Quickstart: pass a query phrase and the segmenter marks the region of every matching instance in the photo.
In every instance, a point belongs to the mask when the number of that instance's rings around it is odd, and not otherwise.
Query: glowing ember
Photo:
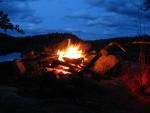
[[[58,60],[63,61],[64,61],[63,57],[64,58],[76,59],[84,57],[83,51],[81,50],[80,49],[80,45],[78,44],[71,44],[71,40],[69,40],[68,43],[68,45],[66,49],[64,50],[58,50],[57,54],[58,56]]]
[[[141,86],[143,86],[147,85],[149,79],[149,75],[148,72],[147,72],[143,70],[142,69],[143,72],[141,74],[141,78],[140,83],[141,81]]]
[[[55,68],[46,68],[46,72],[51,72],[52,71],[56,74],[70,74],[72,73],[68,71],[69,67],[64,67],[64,69],[62,68],[63,69]],[[65,69],[66,69],[66,70],[65,71]]]
[[[58,66],[60,69],[69,70],[69,67],[60,65]]]
[[[56,75],[57,74],[71,74],[71,73],[62,69],[54,69]]]

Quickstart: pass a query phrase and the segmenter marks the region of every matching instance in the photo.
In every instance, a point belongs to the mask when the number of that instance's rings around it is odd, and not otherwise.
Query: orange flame
[[[70,39],[69,41],[68,39],[68,42],[67,47],[63,49],[59,49],[57,52],[58,60],[61,61],[60,64],[54,67],[47,67],[46,70],[48,72],[52,72],[56,74],[56,75],[60,75],[62,74],[66,76],[71,75],[73,71],[74,72],[77,72],[81,71],[82,67],[84,66],[83,64],[86,59],[85,51],[84,53],[81,49],[81,44],[77,43],[79,44],[72,44]],[[65,62],[64,64],[61,62]],[[66,66],[65,64],[66,62]]]
[[[68,45],[66,49],[64,50],[58,50],[57,54],[58,56],[58,60],[63,61],[65,60],[63,59],[64,57],[72,59],[76,59],[81,58],[83,57],[84,59],[84,54],[82,50],[80,48],[80,44],[71,44],[71,40],[69,38],[68,43]]]

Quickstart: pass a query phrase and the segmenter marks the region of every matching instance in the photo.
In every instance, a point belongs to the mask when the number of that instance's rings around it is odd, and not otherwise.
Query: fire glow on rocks
[[[137,96],[138,94],[139,99],[143,101],[148,102],[150,103],[150,99],[145,98],[143,95],[141,96],[137,93],[143,94],[147,96],[148,95],[150,95],[150,65],[147,61],[145,52],[144,51],[144,46],[146,45],[150,45],[150,42],[146,41],[134,41],[129,44],[139,45],[138,46],[140,49],[139,53],[139,57],[136,62],[132,63],[131,63],[124,69],[122,71],[126,70],[125,73],[126,73],[124,77],[125,78],[129,76],[130,76],[128,80],[125,80],[125,82],[128,81],[127,83],[129,88],[130,88],[132,92],[136,93]],[[130,66],[133,66],[134,64],[134,68]]]

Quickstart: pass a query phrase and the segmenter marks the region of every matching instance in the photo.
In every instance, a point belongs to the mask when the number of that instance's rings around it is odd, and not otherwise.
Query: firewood
[[[79,65],[85,60],[82,58],[75,58],[77,59],[73,58],[75,59],[65,57],[63,58],[65,62],[73,64],[77,64]]]

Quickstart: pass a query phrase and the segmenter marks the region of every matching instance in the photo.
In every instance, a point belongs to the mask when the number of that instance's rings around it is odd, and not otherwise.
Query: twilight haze
[[[142,0],[10,0],[1,0],[4,1],[0,3],[0,10],[1,10],[8,14],[13,24],[18,24],[24,30],[26,34],[21,36],[31,35],[50,33],[57,32],[63,32],[72,33],[83,39],[88,39],[109,38],[123,36],[134,36],[140,33],[146,34],[150,34],[150,11],[139,11],[142,13],[138,13],[142,3]],[[12,32],[8,32],[11,34],[20,36],[19,34]],[[140,32],[140,27],[142,29]],[[140,22],[141,23],[141,27],[140,26]]]

